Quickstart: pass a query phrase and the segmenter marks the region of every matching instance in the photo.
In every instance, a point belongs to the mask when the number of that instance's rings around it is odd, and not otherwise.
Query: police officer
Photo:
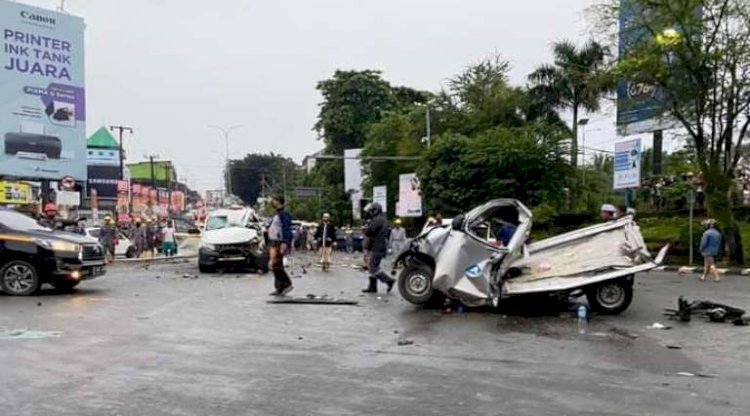
[[[380,268],[380,264],[387,254],[387,242],[388,226],[381,206],[377,203],[370,203],[365,208],[365,216],[369,221],[365,228],[364,233],[365,238],[364,247],[366,254],[369,276],[369,286],[365,289],[363,289],[363,293],[377,293],[377,281],[379,280],[387,285],[387,291],[390,292],[394,286],[395,280]]]

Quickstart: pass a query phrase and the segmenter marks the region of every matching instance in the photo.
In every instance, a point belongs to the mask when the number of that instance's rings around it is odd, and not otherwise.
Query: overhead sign
[[[120,165],[119,154],[118,150],[106,149],[101,149],[87,148],[87,161],[88,165],[102,165],[119,166]]]
[[[120,171],[119,166],[109,166],[89,165],[87,168],[88,173],[87,186],[90,195],[94,189],[100,198],[107,199],[116,199],[118,196],[118,185],[120,182],[119,177]]]
[[[19,182],[7,181],[0,181],[0,204],[29,204],[33,202],[32,187],[28,184]]]
[[[386,213],[388,212],[387,195],[387,186],[377,186],[373,188],[373,202],[378,203],[383,208],[383,212]]]
[[[61,191],[57,193],[56,201],[58,206],[76,207],[80,206],[80,192],[74,191]]]
[[[397,215],[401,217],[421,217],[423,214],[422,207],[421,184],[419,178],[414,174],[405,174],[399,176],[399,201],[397,205]]]
[[[309,187],[298,187],[293,190],[296,198],[303,199],[315,199],[319,198],[320,194],[319,188]]]
[[[640,187],[641,180],[641,139],[634,139],[621,142],[615,144],[614,174],[613,189],[623,189]]]
[[[84,22],[82,18],[5,0],[0,0],[0,34],[2,41],[0,52],[0,139],[0,174],[35,179],[55,179],[68,175],[78,178],[86,178],[85,96],[84,83]]]

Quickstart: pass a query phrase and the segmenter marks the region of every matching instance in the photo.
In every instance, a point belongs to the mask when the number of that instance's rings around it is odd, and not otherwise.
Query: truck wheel
[[[69,292],[79,284],[81,280],[62,279],[51,282],[54,288],[61,292]]]
[[[25,261],[17,260],[6,263],[0,270],[0,287],[7,295],[16,296],[27,296],[36,292],[40,286],[40,282],[37,271],[34,265]]]
[[[601,314],[608,315],[615,315],[619,314],[627,309],[631,303],[633,298],[633,285],[631,281],[624,279],[606,282],[588,289],[586,294],[590,307],[595,311]]]
[[[408,264],[402,271],[399,277],[398,282],[399,291],[402,297],[409,302],[416,305],[425,305],[430,304],[441,296],[435,296],[435,292],[432,285],[432,280],[435,272],[428,266],[423,264]]]

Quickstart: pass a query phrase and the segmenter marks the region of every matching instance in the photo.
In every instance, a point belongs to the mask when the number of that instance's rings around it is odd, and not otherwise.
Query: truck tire
[[[12,296],[27,296],[36,292],[40,286],[40,280],[35,266],[28,262],[20,260],[13,260],[3,265],[0,269],[0,288],[6,294]]]
[[[409,302],[416,305],[428,305],[442,304],[444,298],[442,294],[434,290],[432,284],[432,280],[434,276],[434,271],[427,265],[420,263],[411,263],[406,266],[399,275],[398,283],[399,291],[402,297]]]
[[[633,282],[626,279],[620,279],[609,281],[592,287],[585,292],[590,306],[592,310],[604,315],[616,315],[626,310],[631,304],[633,297]]]
[[[63,279],[59,279],[51,283],[54,288],[61,292],[69,292],[73,290],[80,282],[80,280]]]

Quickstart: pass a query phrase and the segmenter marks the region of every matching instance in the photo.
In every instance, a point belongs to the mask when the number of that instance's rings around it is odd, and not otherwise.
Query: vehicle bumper
[[[48,266],[49,274],[55,278],[61,278],[71,280],[90,280],[102,276],[106,273],[106,264],[104,260],[88,261],[77,263],[69,262],[59,259],[48,261]]]
[[[202,265],[211,267],[226,266],[228,267],[235,266],[255,265],[257,261],[267,261],[267,255],[264,253],[251,253],[242,255],[238,254],[224,254],[213,250],[209,250],[204,248],[199,248],[199,263]]]

